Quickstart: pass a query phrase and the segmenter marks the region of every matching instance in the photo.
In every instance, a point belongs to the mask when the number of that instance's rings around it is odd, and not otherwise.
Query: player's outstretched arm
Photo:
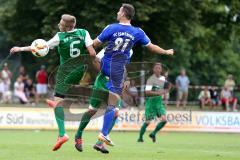
[[[151,43],[145,47],[147,48],[147,49],[154,53],[160,54],[173,55],[174,54],[174,50],[172,49],[167,50],[163,49],[157,45]]]
[[[31,51],[31,47],[30,46],[20,47],[14,46],[16,47],[11,48],[10,50],[10,54],[13,54],[18,52],[29,51],[30,52]]]

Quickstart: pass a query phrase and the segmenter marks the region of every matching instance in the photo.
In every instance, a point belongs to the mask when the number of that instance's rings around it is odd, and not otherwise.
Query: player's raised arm
[[[161,54],[172,55],[174,54],[174,50],[172,49],[166,50],[162,48],[157,45],[153,44],[149,38],[141,28],[139,28],[139,42],[144,46],[150,51],[154,53]]]
[[[172,49],[166,50],[162,48],[157,45],[151,43],[147,45],[146,48],[150,51],[154,53],[160,54],[173,55],[174,54],[174,50]]]
[[[13,54],[18,52],[29,51],[30,53],[31,49],[31,46],[27,46],[23,47],[14,46],[14,47],[10,49],[10,54]]]
[[[31,46],[27,46],[23,47],[14,46],[14,47],[10,49],[10,54],[13,54],[19,52],[31,52],[32,50]],[[55,36],[48,41],[47,40],[47,45],[48,45],[50,49],[52,49],[57,46],[58,46],[60,41],[58,35],[56,34]]]

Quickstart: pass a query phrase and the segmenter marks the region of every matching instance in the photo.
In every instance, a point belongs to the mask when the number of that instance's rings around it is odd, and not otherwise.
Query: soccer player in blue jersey
[[[109,145],[113,145],[113,143],[110,139],[108,135],[109,134],[109,130],[112,126],[112,123],[114,119],[115,113],[116,112],[115,107],[121,96],[124,78],[125,65],[130,62],[130,51],[134,45],[138,43],[144,46],[152,52],[154,53],[161,54],[173,55],[174,53],[173,49],[165,50],[154,44],[150,40],[143,30],[140,28],[132,26],[131,23],[132,18],[134,17],[135,11],[134,7],[130,4],[122,4],[117,14],[117,19],[120,23],[115,23],[107,26],[98,37],[94,40],[93,45],[95,48],[99,46],[104,42],[108,42],[105,51],[104,56],[101,61],[101,73],[109,78],[109,80],[106,85],[107,89],[109,90],[109,94],[108,105],[106,111],[104,115],[104,119],[103,126],[101,132],[98,136],[99,140]],[[80,142],[79,145],[83,145]],[[101,149],[101,146],[98,147]]]

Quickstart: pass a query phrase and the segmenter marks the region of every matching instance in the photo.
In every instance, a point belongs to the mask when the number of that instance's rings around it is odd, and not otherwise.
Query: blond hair
[[[63,14],[61,17],[61,19],[60,24],[62,28],[64,31],[68,31],[72,30],[75,26],[76,24],[76,20],[75,16],[68,14]]]

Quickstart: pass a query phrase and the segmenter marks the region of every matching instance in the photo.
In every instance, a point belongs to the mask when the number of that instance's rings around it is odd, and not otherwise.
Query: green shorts
[[[108,78],[105,76],[100,72],[96,78],[95,82],[94,83],[92,95],[90,98],[90,105],[92,109],[97,109],[101,106],[102,102],[107,103],[109,94],[109,90],[107,89],[106,84],[108,82]],[[117,107],[120,108],[121,108],[122,104],[122,102],[121,99],[118,103]]]
[[[93,109],[98,109],[100,107],[101,103],[108,100],[108,90],[106,86],[106,84],[108,81],[107,77],[105,76],[100,72],[96,78],[95,82],[94,83],[92,95],[90,98],[90,104],[92,108],[93,106]]]
[[[148,97],[146,98],[145,107],[145,117],[147,121],[154,120],[155,117],[161,117],[162,115],[166,115],[166,110],[165,106],[162,101],[162,97],[158,97],[160,96],[156,97]]]
[[[76,63],[71,63],[70,64],[71,60],[67,62],[69,63],[65,63],[59,66],[56,77],[55,89],[55,93],[62,95],[68,95],[69,89],[70,89],[72,85],[78,85],[83,77],[84,74],[86,70],[86,67],[83,63],[72,61]]]

